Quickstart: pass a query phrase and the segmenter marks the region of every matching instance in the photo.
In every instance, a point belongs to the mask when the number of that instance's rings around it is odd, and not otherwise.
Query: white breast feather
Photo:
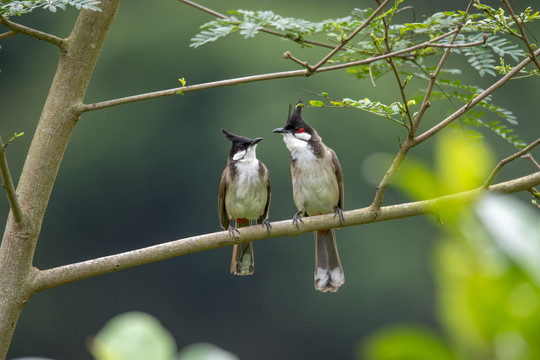
[[[235,163],[237,178],[236,184],[229,187],[226,196],[226,209],[230,217],[243,218],[254,220],[258,219],[264,212],[266,206],[267,194],[267,188],[260,176],[259,167],[259,162],[256,158],[254,149],[250,148],[245,157]]]
[[[298,139],[292,135],[288,134],[284,134],[284,141],[291,154],[292,159],[295,160],[295,166],[294,175],[292,179],[295,204],[299,210],[304,211],[309,215],[315,215],[329,213],[335,211],[334,207],[337,206],[339,199],[339,189],[333,165],[329,160],[331,155],[329,153],[322,159],[316,157],[313,153],[308,142]]]

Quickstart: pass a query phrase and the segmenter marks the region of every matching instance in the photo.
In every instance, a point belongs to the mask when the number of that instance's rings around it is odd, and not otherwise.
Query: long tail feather
[[[231,273],[237,275],[252,275],[254,272],[254,258],[253,245],[251,241],[247,243],[242,243],[233,245],[233,251],[231,263]],[[251,221],[244,219],[236,219],[235,224],[237,228],[248,226],[250,225]]]
[[[315,238],[316,258],[316,262],[314,278],[314,283],[315,289],[324,292],[336,292],[340,286],[344,283],[345,279],[338,252],[336,243],[334,229],[326,230],[314,232]]]

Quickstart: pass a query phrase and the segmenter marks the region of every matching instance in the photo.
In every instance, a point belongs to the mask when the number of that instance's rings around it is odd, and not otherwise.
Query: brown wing
[[[332,161],[334,168],[335,174],[337,179],[339,190],[339,198],[338,207],[342,210],[344,210],[344,195],[343,176],[341,167],[338,159],[335,153],[332,149],[329,149],[331,156]]]
[[[267,199],[265,208],[262,216],[261,219],[257,220],[258,224],[262,223],[262,219],[268,219],[270,203],[271,199],[271,184],[270,180],[269,173],[265,165],[260,161],[259,160],[260,169],[260,173],[261,177],[265,178],[267,183]]]
[[[292,158],[292,155],[290,158],[290,163],[289,170],[290,174],[291,182],[293,185],[293,201],[296,207],[294,184],[294,176],[296,176],[296,174],[294,174],[295,164],[297,160]],[[303,216],[307,216],[307,213],[306,213],[304,208],[302,204],[302,208],[299,208],[299,213],[295,214],[295,216],[292,221],[296,221],[294,220],[298,214],[302,214]]]
[[[230,220],[227,213],[225,205],[225,197],[227,189],[228,177],[228,168],[225,168],[222,174],[219,190],[218,197],[218,211],[221,227],[226,230],[229,228]]]

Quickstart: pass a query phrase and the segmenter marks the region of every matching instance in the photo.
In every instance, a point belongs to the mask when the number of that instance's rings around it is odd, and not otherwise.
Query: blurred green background
[[[24,307],[8,357],[36,355],[58,359],[92,359],[84,343],[114,315],[132,310],[152,314],[170,331],[179,347],[202,341],[215,344],[245,359],[357,359],[358,344],[374,331],[398,323],[414,323],[440,332],[440,318],[437,314],[434,245],[441,241],[441,228],[427,216],[342,229],[336,233],[347,283],[335,294],[320,294],[313,289],[314,250],[312,234],[255,242],[256,271],[253,277],[236,277],[228,273],[232,248],[228,247],[190,255],[101,276],[39,293]],[[222,128],[250,137],[264,136],[258,148],[258,157],[268,166],[272,182],[271,221],[289,219],[295,213],[289,175],[289,155],[281,137],[270,132],[285,123],[289,104],[314,98],[302,88],[336,97],[365,98],[390,103],[400,98],[391,76],[378,80],[375,88],[369,80],[356,80],[343,71],[323,73],[307,78],[288,79],[226,87],[126,105],[84,114],[73,134],[56,181],[35,256],[35,266],[44,269],[191,236],[220,230],[217,212],[217,190],[230,146],[218,129]],[[327,51],[307,48],[264,34],[244,41],[238,34],[196,49],[189,47],[190,40],[211,16],[177,1],[153,2],[123,1],[95,70],[85,101],[89,103],[179,86],[178,78],[185,77],[188,85],[223,79],[299,68],[281,56],[285,50],[313,63]],[[0,51],[1,111],[0,132],[5,140],[16,131],[26,133],[7,149],[13,178],[18,178],[59,58],[55,46],[19,35],[3,40]],[[345,211],[370,205],[376,188],[368,181],[362,163],[371,153],[396,153],[402,129],[392,123],[352,109],[305,109],[304,117],[337,153],[344,171]],[[202,4],[221,12],[231,9],[272,10],[278,14],[316,20],[346,16],[353,8],[375,7],[375,1],[276,1],[269,2],[205,0]],[[496,103],[515,112],[521,124],[515,129],[527,143],[537,139],[539,110],[536,106],[540,86],[533,81],[512,81],[493,96]],[[13,20],[62,36],[67,36],[79,12],[72,10],[52,14],[43,9]],[[430,1],[409,1],[417,20],[436,11],[464,9],[467,2],[447,4]],[[455,55],[449,63],[466,69],[469,83],[485,88],[493,81],[492,77],[481,78]],[[524,159],[506,167],[498,180],[535,171]],[[498,160],[516,151],[511,146],[488,134]],[[409,155],[432,162],[434,141],[428,141]],[[391,187],[385,199],[385,205],[411,200]],[[425,119],[424,128],[435,123],[446,113],[435,106]],[[7,199],[0,201],[0,219],[8,217]],[[400,13],[401,21],[413,22],[413,11]],[[531,2],[517,1],[518,7]]]

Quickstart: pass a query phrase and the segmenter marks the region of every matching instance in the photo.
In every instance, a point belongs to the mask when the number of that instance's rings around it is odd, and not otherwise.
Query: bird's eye
[[[301,127],[302,128],[298,128],[296,131],[296,133],[301,133],[305,132],[305,128]]]

